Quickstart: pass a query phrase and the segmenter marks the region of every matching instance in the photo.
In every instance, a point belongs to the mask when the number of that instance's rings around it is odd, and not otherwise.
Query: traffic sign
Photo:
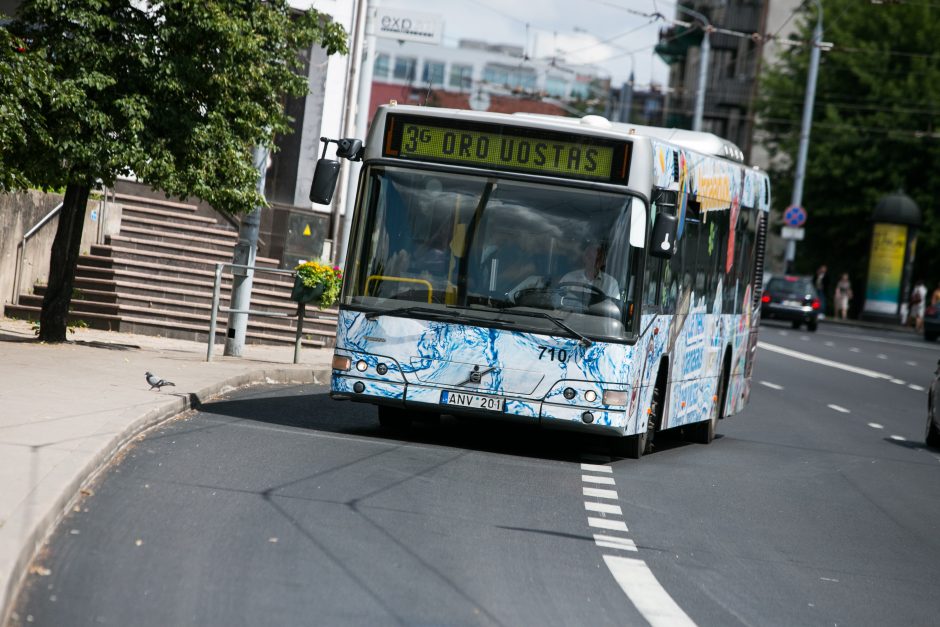
[[[802,207],[796,206],[789,206],[784,213],[784,221],[788,227],[800,227],[805,224],[807,217],[806,211]]]
[[[784,239],[799,241],[803,241],[805,234],[805,228],[791,227],[784,226],[781,230],[781,237]]]

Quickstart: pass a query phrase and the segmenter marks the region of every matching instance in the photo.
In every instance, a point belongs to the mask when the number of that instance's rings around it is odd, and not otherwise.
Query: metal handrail
[[[212,361],[217,327],[217,316],[219,312],[253,315],[265,317],[288,318],[295,317],[287,313],[225,308],[220,307],[221,293],[221,283],[223,268],[239,268],[254,272],[260,271],[272,274],[283,274],[296,276],[296,271],[267,268],[260,268],[243,264],[225,263],[217,263],[215,273],[206,361]],[[293,363],[298,364],[299,360],[305,311],[305,303],[299,302],[296,316],[297,322],[294,351]]]
[[[12,302],[15,306],[19,304],[19,295],[22,279],[22,269],[27,241],[33,236],[54,217],[60,212],[65,202],[60,202],[31,228],[24,234],[17,246],[17,251],[14,270],[14,276]]]

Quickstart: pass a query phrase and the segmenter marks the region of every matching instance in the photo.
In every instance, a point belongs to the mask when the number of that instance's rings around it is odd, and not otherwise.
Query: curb
[[[198,409],[206,402],[214,397],[251,385],[326,384],[330,381],[331,370],[326,366],[303,369],[278,368],[253,370],[206,386],[198,391],[168,399],[166,403],[147,412],[129,424],[103,447],[92,454],[90,458],[62,487],[61,491],[47,511],[38,516],[32,529],[22,538],[18,553],[8,573],[0,573],[0,581],[6,578],[6,584],[0,587],[0,626],[8,626],[11,619],[14,602],[26,576],[28,567],[56,528],[80,497],[82,488],[99,475],[123,448],[146,431],[191,409]]]

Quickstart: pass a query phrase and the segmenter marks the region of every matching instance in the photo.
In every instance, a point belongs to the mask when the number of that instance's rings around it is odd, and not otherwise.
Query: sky
[[[476,39],[488,42],[522,46],[530,57],[550,59],[553,54],[572,63],[589,63],[599,65],[615,86],[625,82],[633,68],[637,89],[646,88],[651,82],[665,85],[668,80],[668,68],[653,52],[660,29],[669,24],[639,14],[661,13],[668,18],[675,16],[675,3],[663,0],[374,0],[376,6],[439,15],[443,20],[444,46],[456,47],[459,39]]]

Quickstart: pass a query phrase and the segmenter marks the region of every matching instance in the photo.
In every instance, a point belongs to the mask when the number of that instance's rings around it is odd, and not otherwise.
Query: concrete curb
[[[36,518],[35,523],[22,540],[9,572],[0,572],[0,596],[0,625],[6,626],[10,622],[14,602],[27,574],[27,569],[58,525],[82,495],[80,491],[103,471],[121,450],[144,432],[191,409],[196,409],[214,397],[251,385],[328,384],[331,370],[322,366],[308,369],[269,368],[252,370],[206,386],[194,393],[176,396],[125,425],[103,446],[93,453],[89,453],[68,468],[56,469],[67,474],[56,487],[59,493],[55,496],[52,506]]]

